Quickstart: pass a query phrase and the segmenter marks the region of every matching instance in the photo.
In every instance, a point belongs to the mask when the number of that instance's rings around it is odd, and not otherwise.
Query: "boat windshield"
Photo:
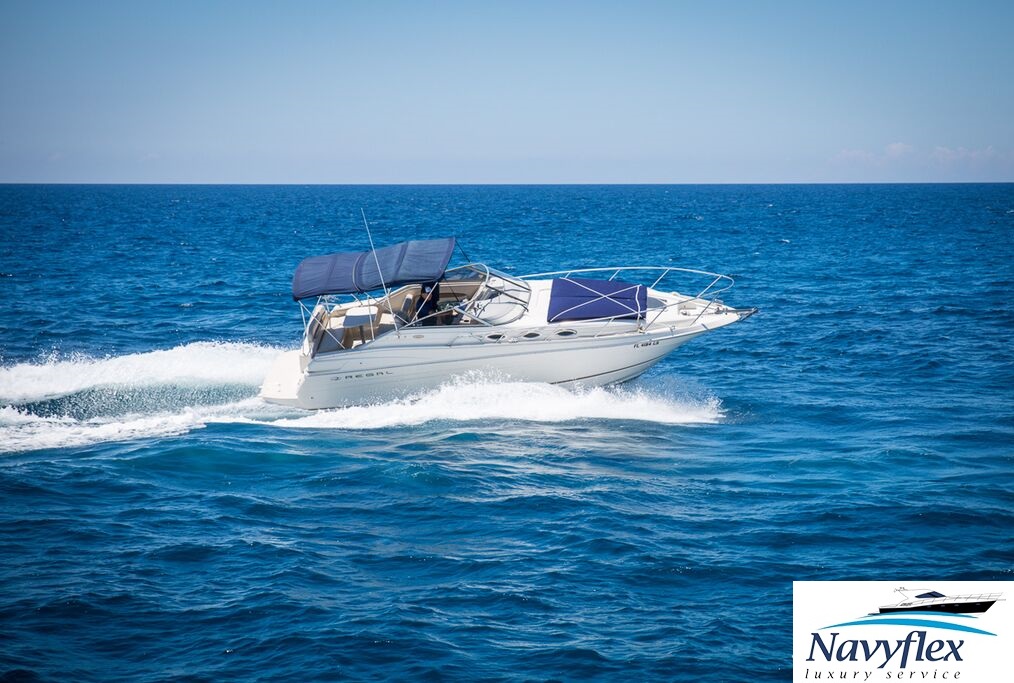
[[[427,294],[430,300],[436,295],[436,312],[431,314],[426,308],[431,302],[424,299],[420,305],[417,317],[411,324],[426,325],[432,316],[442,314],[442,324],[480,324],[489,326],[509,323],[521,317],[527,310],[532,289],[527,282],[482,264],[467,264],[447,271],[443,279],[434,286],[435,292]]]

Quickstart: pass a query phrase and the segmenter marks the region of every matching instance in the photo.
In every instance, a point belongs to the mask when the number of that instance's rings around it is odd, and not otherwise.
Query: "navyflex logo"
[[[793,587],[794,623],[794,681],[830,680],[920,680],[995,681],[1001,670],[1004,646],[1012,641],[1011,617],[1003,596],[1007,582],[937,582],[930,588],[906,588],[882,582],[795,582]],[[827,621],[837,616],[847,616],[844,620]]]
[[[831,633],[830,643],[826,644],[819,633],[812,633],[813,639],[808,662],[819,661],[821,654],[825,661],[864,661],[868,663],[882,660],[877,668],[883,668],[894,660],[899,668],[905,668],[910,661],[910,654],[914,654],[913,661],[948,661],[953,657],[954,662],[963,660],[959,651],[964,644],[965,640],[933,640],[927,644],[927,631],[910,631],[904,640],[892,641],[881,639],[871,642],[867,640],[843,639],[840,644],[836,642],[840,634],[836,632]]]

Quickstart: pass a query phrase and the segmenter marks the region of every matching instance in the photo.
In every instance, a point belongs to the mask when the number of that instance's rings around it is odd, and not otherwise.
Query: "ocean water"
[[[632,681],[787,680],[790,674],[792,580],[865,579],[909,581],[1010,579],[1014,565],[1014,312],[1014,185],[414,187],[266,186],[0,186],[0,675],[17,680],[87,681],[238,680],[617,680]],[[738,280],[725,302],[762,309],[755,317],[692,341],[635,383],[581,392],[479,376],[461,377],[413,398],[316,414],[264,405],[255,393],[276,352],[298,344],[301,316],[288,294],[292,270],[303,256],[366,247],[361,206],[380,245],[410,238],[456,235],[470,258],[519,273],[598,265],[676,265],[728,273]]]

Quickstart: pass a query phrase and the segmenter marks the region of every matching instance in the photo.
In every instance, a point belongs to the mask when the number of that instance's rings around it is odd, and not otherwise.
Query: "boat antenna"
[[[391,308],[390,294],[386,285],[374,244],[370,228],[363,207],[361,207],[361,212],[373,256],[378,270],[388,307]],[[395,326],[397,330],[397,316],[392,316],[395,320]]]

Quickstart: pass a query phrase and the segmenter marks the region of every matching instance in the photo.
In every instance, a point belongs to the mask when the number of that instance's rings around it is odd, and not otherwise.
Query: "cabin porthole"
[[[568,337],[576,335],[576,330],[565,329],[559,330],[556,334],[560,337]]]
[[[522,335],[524,339],[529,339],[527,340],[535,339],[541,336],[540,333],[532,331],[533,332],[528,332],[523,335]]]
[[[486,339],[490,341],[497,342],[503,339],[504,334],[490,334],[486,336]]]

